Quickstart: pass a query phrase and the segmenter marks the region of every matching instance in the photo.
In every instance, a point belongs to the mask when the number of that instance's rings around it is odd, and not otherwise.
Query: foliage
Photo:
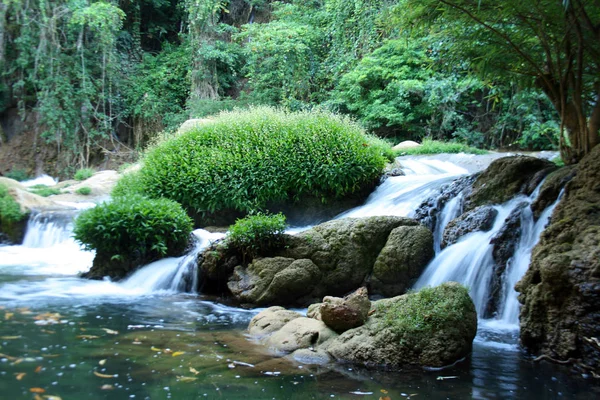
[[[126,258],[136,254],[143,259],[152,259],[181,254],[186,248],[192,228],[192,222],[180,205],[175,202],[165,199],[149,199],[137,196],[115,198],[111,203],[103,203],[81,213],[75,222],[74,237],[88,250],[95,250],[100,253],[116,258]]]
[[[59,189],[47,186],[42,184],[38,184],[29,188],[30,192],[43,197],[47,197],[59,194],[61,193]]]
[[[85,187],[81,187],[76,190],[76,193],[82,195],[86,196],[91,194],[92,191],[90,187],[84,186]]]
[[[465,311],[472,309],[475,313],[473,305],[468,293],[468,289],[463,286],[457,287],[453,285],[443,284],[436,287],[427,287],[415,292],[410,292],[402,297],[402,301],[394,302],[389,306],[377,311],[383,313],[386,326],[401,337],[403,333],[413,333],[417,332],[427,334],[463,321]]]
[[[430,154],[453,153],[480,154],[486,154],[487,151],[465,145],[465,144],[454,142],[444,142],[428,139],[424,139],[420,146],[411,148],[402,149],[397,151],[397,155],[419,155]]]
[[[388,158],[393,157],[387,144],[368,135],[348,119],[323,112],[290,112],[264,107],[243,111],[223,112],[211,123],[200,126],[196,129],[164,141],[148,151],[141,170],[143,185],[151,197],[167,197],[179,202],[189,210],[200,213],[231,209],[247,212],[264,208],[272,203],[296,201],[307,196],[319,198],[325,201],[355,193],[378,178]]]
[[[8,178],[13,179],[17,181],[25,181],[29,179],[30,179],[30,177],[28,173],[23,169],[14,168],[4,174],[5,177]]]
[[[90,168],[84,168],[76,171],[74,175],[74,179],[78,181],[82,181],[88,179],[93,176],[94,172],[94,170]]]
[[[27,214],[22,212],[20,206],[16,201],[10,194],[8,189],[6,185],[0,183],[0,221],[12,222],[16,222],[22,220]]]
[[[145,191],[140,171],[133,171],[122,175],[117,182],[111,193],[112,198],[121,197],[125,197],[137,195],[143,196],[145,195]]]
[[[286,218],[282,213],[271,215],[260,213],[249,215],[242,219],[238,219],[235,224],[230,227],[226,239],[226,245],[230,248],[234,248],[238,250],[243,254],[253,257],[258,254],[283,246],[283,236],[286,225]]]
[[[506,78],[514,80],[517,76],[522,84],[539,88],[544,92],[560,116],[565,135],[560,136],[560,147],[563,158],[569,163],[576,162],[600,142],[600,98],[597,93],[600,82],[600,42],[598,38],[598,25],[600,21],[600,4],[596,2],[574,1],[539,1],[534,3],[512,0],[498,2],[475,0],[407,0],[397,7],[398,23],[408,26],[414,22],[424,25],[428,34],[434,33],[447,47],[447,63],[468,61],[479,72],[495,79]]]

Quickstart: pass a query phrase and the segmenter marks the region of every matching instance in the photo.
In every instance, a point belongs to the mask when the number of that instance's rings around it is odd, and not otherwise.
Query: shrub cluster
[[[75,221],[74,237],[88,250],[94,249],[103,254],[113,258],[120,259],[136,258],[146,260],[181,254],[188,244],[189,236],[192,229],[192,222],[180,205],[175,202],[165,199],[149,199],[138,196],[117,197],[112,203],[104,203],[83,212]]]
[[[78,181],[82,181],[87,179],[93,176],[94,172],[94,170],[90,168],[84,168],[76,171],[74,175],[74,179]]]
[[[282,214],[269,215],[261,213],[257,213],[237,220],[235,224],[230,227],[226,240],[226,246],[235,248],[245,255],[252,257],[283,245],[283,235],[286,225],[286,217]]]
[[[92,190],[90,187],[84,186],[76,190],[76,193],[81,195],[85,195],[86,196],[91,194]]]
[[[433,154],[450,153],[485,154],[489,153],[487,151],[475,148],[462,143],[454,142],[445,142],[428,139],[424,139],[420,147],[416,147],[403,149],[397,151],[398,155],[422,155]]]
[[[8,188],[4,185],[0,183],[0,221],[11,222],[16,222],[22,220],[27,214],[22,212],[20,206],[9,193]]]
[[[288,112],[266,107],[241,111],[223,112],[211,123],[159,143],[146,154],[141,172],[142,185],[150,197],[165,197],[177,201],[189,210],[202,213],[233,209],[245,212],[263,208],[272,203],[297,201],[305,197],[313,196],[324,201],[352,194],[378,179],[386,163],[393,155],[388,144],[365,133],[360,127],[345,118],[322,112]]]
[[[54,195],[60,194],[61,192],[60,190],[56,188],[49,187],[46,185],[40,184],[30,187],[29,190],[30,192],[43,197],[48,197]]]

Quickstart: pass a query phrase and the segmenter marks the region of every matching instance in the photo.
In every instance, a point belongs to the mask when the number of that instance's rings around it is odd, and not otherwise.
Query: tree
[[[507,76],[543,90],[561,117],[560,149],[563,160],[569,164],[576,163],[600,142],[599,134],[600,124],[600,1],[596,0],[505,0],[501,1],[479,0],[408,0],[396,7],[395,14],[405,27],[425,22],[421,26],[432,28],[447,45],[452,58],[469,61],[475,71],[496,77]]]

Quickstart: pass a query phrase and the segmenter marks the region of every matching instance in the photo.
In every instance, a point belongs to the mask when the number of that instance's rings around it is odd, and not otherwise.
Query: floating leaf
[[[163,350],[155,347],[151,347],[151,350],[158,352],[162,351]]]
[[[102,328],[107,334],[116,335],[120,333],[118,331],[105,328]]]
[[[0,358],[5,358],[9,360],[15,360],[18,358],[10,356],[2,353],[0,353]]]
[[[42,400],[44,399],[40,396],[36,394],[34,397],[34,400]]]
[[[62,398],[58,396],[52,395],[44,395],[43,398],[47,400],[62,400]]]
[[[114,386],[110,384],[105,384],[101,386],[101,390],[113,390],[114,388]]]
[[[437,380],[444,381],[442,380],[452,379],[456,379],[459,377],[457,376],[439,376],[438,375]]]
[[[196,380],[199,378],[194,377],[178,376],[177,375],[177,379],[182,382],[191,382]]]
[[[54,331],[42,329],[41,332],[49,334],[55,334],[56,332]]]
[[[391,398],[387,396],[383,397],[380,397],[379,400],[391,400]]]
[[[99,336],[91,335],[78,335],[77,338],[87,340],[95,339],[99,338]]]
[[[8,312],[6,312],[5,315],[5,320],[10,320],[14,315],[14,313]]]
[[[42,370],[42,366],[41,365],[36,367],[34,372],[37,373],[38,373]]]
[[[15,375],[16,379],[20,381],[21,379],[22,381],[23,377],[27,374],[23,372],[19,372],[21,373],[15,373]]]
[[[18,335],[20,336],[1,336],[0,339],[5,340],[13,340],[21,338],[22,336]]]
[[[195,369],[196,368],[190,367],[190,372],[195,373],[193,374],[198,375],[199,373],[200,372]]]
[[[37,387],[33,387],[28,390],[32,393],[39,393],[37,394],[45,393],[45,389]],[[44,397],[46,397],[45,395]]]
[[[101,378],[116,378],[117,376],[118,375],[113,375],[103,374],[96,371],[93,371],[93,374]]]
[[[389,392],[387,390],[383,389],[381,389],[380,392],[384,394],[387,394]]]
[[[173,358],[174,357],[182,355],[186,353],[185,351],[177,351],[172,354]]]
[[[101,366],[105,365],[105,364],[107,360],[105,359],[99,361],[99,365]]]

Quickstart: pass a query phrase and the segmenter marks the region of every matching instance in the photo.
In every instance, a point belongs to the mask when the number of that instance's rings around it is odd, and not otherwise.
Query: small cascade
[[[75,213],[63,211],[53,211],[49,212],[43,212],[32,214],[29,219],[25,236],[22,246],[31,248],[49,248],[57,245],[61,243],[72,241],[73,221]]]
[[[197,240],[193,249],[187,254],[181,257],[175,258],[168,258],[159,260],[141,268],[118,285],[127,290],[133,290],[141,294],[146,293],[150,293],[163,290],[171,292],[196,292],[198,285],[197,256],[203,250],[209,246],[212,241],[222,238],[225,235],[221,233],[211,233],[202,229],[198,229],[193,232]]]
[[[434,240],[434,249],[436,255],[441,251],[441,243],[444,229],[448,224],[451,221],[462,213],[463,192],[460,193],[447,202],[438,217],[435,226],[433,234]]]

